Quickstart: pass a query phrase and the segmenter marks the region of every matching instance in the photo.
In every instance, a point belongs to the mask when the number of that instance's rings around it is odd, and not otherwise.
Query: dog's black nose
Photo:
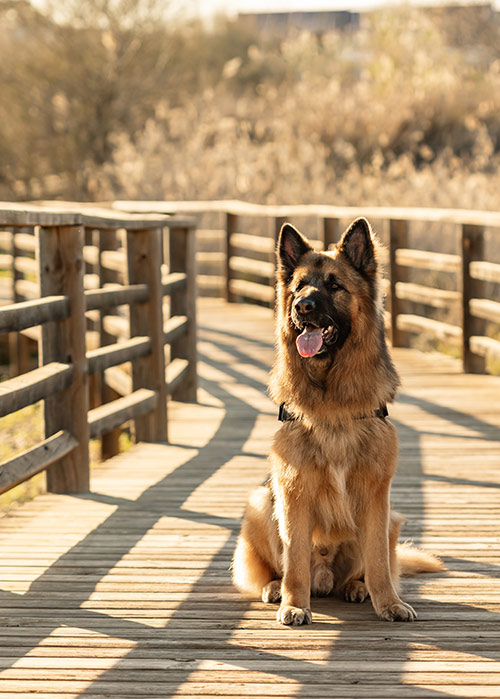
[[[295,301],[295,309],[297,313],[302,314],[307,314],[315,310],[316,306],[314,299],[311,297],[305,297],[299,299]]]

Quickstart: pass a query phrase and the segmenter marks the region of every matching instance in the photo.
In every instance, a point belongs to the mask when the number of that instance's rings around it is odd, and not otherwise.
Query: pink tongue
[[[323,342],[322,335],[322,330],[319,328],[312,330],[305,328],[303,332],[297,337],[296,342],[297,350],[302,357],[311,357],[317,354],[321,348]]]

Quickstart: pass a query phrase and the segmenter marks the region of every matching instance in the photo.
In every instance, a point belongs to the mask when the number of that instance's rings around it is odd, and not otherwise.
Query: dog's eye
[[[342,290],[345,288],[337,282],[338,281],[332,280],[330,288],[334,291]]]

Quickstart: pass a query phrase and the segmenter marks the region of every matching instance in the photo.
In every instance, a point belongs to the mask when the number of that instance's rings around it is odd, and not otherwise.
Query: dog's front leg
[[[365,512],[363,523],[363,533],[365,572],[365,582],[377,615],[382,619],[389,621],[412,621],[416,618],[416,614],[412,607],[401,600],[394,586],[390,570],[389,551],[389,486],[379,486],[377,491],[373,493]]]
[[[280,624],[293,625],[310,624],[312,620],[310,605],[310,591],[311,581],[310,566],[312,539],[312,521],[310,504],[303,495],[296,497],[301,488],[286,489],[278,486],[275,490],[280,537],[283,543],[283,570],[281,604],[277,614],[277,619]]]

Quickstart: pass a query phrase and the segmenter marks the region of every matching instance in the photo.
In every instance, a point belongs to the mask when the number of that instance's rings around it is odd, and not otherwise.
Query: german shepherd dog
[[[270,457],[271,473],[269,481],[251,493],[234,555],[233,581],[242,592],[260,596],[264,602],[281,603],[277,615],[278,623],[290,625],[311,624],[310,596],[337,593],[352,602],[362,602],[369,596],[379,618],[390,621],[414,621],[417,613],[398,596],[398,575],[442,570],[440,559],[410,547],[397,545],[402,517],[389,508],[390,483],[396,468],[398,445],[396,430],[387,417],[386,405],[393,401],[400,382],[386,345],[377,259],[379,245],[367,220],[359,218],[347,229],[338,245],[332,251],[316,252],[307,240],[288,222],[281,229],[277,249],[277,356],[271,373],[270,394],[280,408],[283,424],[275,436]]]

